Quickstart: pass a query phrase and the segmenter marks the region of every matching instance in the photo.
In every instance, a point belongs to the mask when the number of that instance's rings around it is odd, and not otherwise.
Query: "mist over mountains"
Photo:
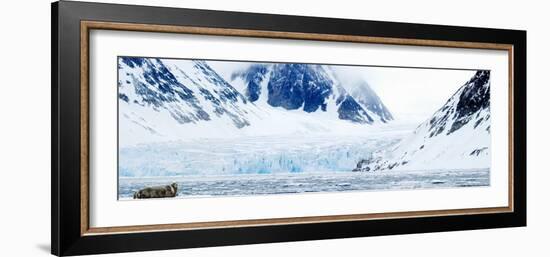
[[[126,128],[144,137],[149,134],[161,137],[178,138],[172,135],[178,128],[189,129],[190,125],[196,125],[203,128],[210,127],[219,129],[223,126],[231,126],[232,128],[225,128],[227,133],[232,133],[237,129],[259,126],[275,119],[283,126],[298,127],[305,124],[313,130],[327,130],[323,123],[338,121],[351,124],[368,126],[378,123],[386,123],[393,120],[393,116],[377,94],[365,81],[352,92],[347,91],[345,85],[334,74],[330,66],[309,64],[290,64],[256,63],[244,70],[235,71],[229,81],[222,78],[206,61],[196,60],[183,60],[131,57],[120,57],[118,62],[119,74],[118,88],[119,96],[120,119],[129,124]],[[289,118],[281,117],[286,113]],[[297,121],[302,116],[303,122]]]

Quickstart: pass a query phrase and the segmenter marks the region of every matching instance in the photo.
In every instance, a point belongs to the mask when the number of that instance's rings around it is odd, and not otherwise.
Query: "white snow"
[[[359,161],[372,155],[382,159],[387,163],[399,163],[393,170],[413,170],[484,169],[490,167],[490,137],[486,127],[490,125],[489,110],[482,110],[475,115],[488,118],[474,129],[474,124],[479,119],[474,119],[453,133],[446,135],[452,122],[448,122],[444,133],[433,137],[428,137],[430,127],[429,120],[417,127],[416,119],[398,119],[385,124],[378,119],[371,126],[338,119],[336,97],[346,91],[331,72],[325,72],[330,80],[335,81],[335,88],[344,90],[332,95],[327,101],[327,110],[307,113],[300,109],[292,110],[270,106],[267,102],[267,78],[262,81],[260,99],[254,103],[243,101],[222,103],[224,109],[248,121],[250,125],[238,129],[229,115],[215,114],[215,105],[200,93],[201,88],[215,93],[220,89],[208,80],[203,73],[195,71],[192,61],[162,60],[178,81],[194,92],[202,109],[210,115],[211,120],[181,123],[172,117],[173,112],[181,112],[187,115],[194,115],[194,107],[184,101],[170,102],[160,108],[133,103],[134,99],[139,99],[134,90],[134,84],[145,79],[140,68],[133,69],[122,63],[123,68],[119,70],[119,92],[129,97],[129,103],[119,100],[119,173],[123,177],[174,176],[194,174],[212,175],[229,174],[340,171],[351,171]],[[244,96],[246,85],[240,77],[230,82]],[[266,78],[272,73],[269,69]]]
[[[122,67],[119,71],[119,80],[123,83],[118,92],[128,95],[130,103],[119,100],[119,144],[122,148],[145,143],[167,142],[180,140],[203,139],[244,138],[254,136],[329,135],[367,135],[372,131],[379,131],[387,128],[386,124],[377,121],[375,126],[369,126],[339,119],[338,108],[336,101],[337,96],[345,91],[334,94],[328,99],[326,111],[318,110],[312,113],[307,113],[300,109],[294,110],[287,110],[281,107],[272,107],[267,102],[267,86],[272,67],[269,67],[265,78],[260,85],[262,89],[258,101],[244,103],[240,102],[235,106],[223,106],[246,118],[250,125],[242,128],[235,127],[232,120],[226,115],[212,115],[214,108],[211,101],[207,101],[200,93],[199,89],[204,88],[210,91],[216,91],[215,86],[209,83],[202,73],[196,71],[193,67],[193,62],[189,61],[162,59],[164,64],[184,86],[192,90],[199,99],[199,103],[203,110],[210,114],[211,120],[204,122],[199,121],[182,124],[176,121],[171,115],[169,110],[192,114],[194,110],[186,103],[177,102],[167,103],[168,108],[151,108],[151,106],[135,104],[131,101],[139,98],[134,91],[135,77],[143,82],[143,71],[138,68],[131,68],[123,63],[119,63]],[[343,89],[330,70],[323,66],[316,67],[322,69],[329,79],[333,81],[336,89]],[[246,87],[242,78],[237,77],[230,84],[243,94]],[[396,123],[395,127],[404,125]]]
[[[446,133],[451,130],[455,113],[452,111],[448,122],[446,122],[442,132],[434,136],[430,136],[431,129],[430,119],[419,125],[413,132],[394,147],[374,153],[372,159],[379,159],[376,163],[369,166],[379,166],[383,169],[400,170],[457,169],[469,169],[490,168],[491,162],[490,109],[481,109],[470,116],[473,118],[459,129],[451,133]],[[460,90],[451,97],[446,105],[451,110],[456,110],[460,94],[464,88],[463,86]],[[433,117],[441,117],[445,115],[446,111],[442,108],[435,113]],[[388,167],[393,164],[398,164],[394,167]],[[481,120],[477,125],[475,124]]]
[[[407,161],[407,164],[398,166],[396,170],[448,169],[449,168],[462,169],[485,168],[490,167],[491,159],[491,138],[488,132],[485,130],[490,121],[485,121],[476,128],[474,126],[476,120],[475,118],[460,129],[448,135],[444,132],[431,138],[424,136],[428,135],[426,123],[411,136],[406,138],[384,158],[391,160]],[[478,155],[471,153],[476,150],[481,150]],[[480,113],[480,117],[484,117],[484,113]]]

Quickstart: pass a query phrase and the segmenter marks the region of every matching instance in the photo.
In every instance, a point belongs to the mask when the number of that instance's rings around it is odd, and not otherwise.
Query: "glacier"
[[[423,123],[395,119],[382,100],[365,79],[346,83],[329,65],[272,63],[253,63],[246,68],[223,77],[213,68],[212,61],[131,57],[120,57],[118,61],[119,143],[118,157],[119,197],[126,198],[141,187],[177,182],[182,188],[177,197],[192,197],[224,195],[276,194],[287,193],[484,186],[490,186],[490,71],[479,71],[453,94],[442,107]],[[366,174],[352,171],[377,171]]]
[[[348,173],[365,154],[385,148],[398,142],[404,131],[374,134],[367,136],[325,135],[309,136],[305,137],[301,135],[277,136],[259,136],[253,137],[182,140],[163,143],[143,144],[135,146],[120,148],[119,153],[119,177],[151,177],[199,175],[203,176],[218,175],[248,174],[302,173],[339,171]]]

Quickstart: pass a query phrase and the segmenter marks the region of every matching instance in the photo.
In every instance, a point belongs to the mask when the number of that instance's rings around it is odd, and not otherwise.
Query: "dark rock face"
[[[484,147],[477,149],[473,150],[470,154],[472,156],[478,156],[482,153],[488,150],[488,147]]]
[[[156,107],[160,107],[163,102],[170,102],[177,101],[179,97],[183,101],[197,102],[191,90],[177,80],[174,76],[162,63],[159,59],[155,59],[135,57],[120,57],[120,61],[132,68],[142,68],[143,72],[143,76],[147,85],[145,83],[138,81],[134,84],[136,93],[142,96],[142,100],[146,103],[154,105]],[[159,92],[158,92],[152,88],[156,88]]]
[[[262,89],[260,84],[261,84],[265,77],[268,72],[267,66],[262,64],[255,64],[248,68],[246,72],[232,74],[232,79],[235,79],[237,77],[242,77],[244,80],[247,86],[245,95],[250,102],[254,102],[258,100]]]
[[[379,97],[365,80],[363,82],[350,92],[352,97],[365,109],[378,116],[382,122],[386,123],[394,119],[392,115],[388,109]]]
[[[172,72],[167,69],[160,59],[154,58],[128,57],[119,57],[119,61],[127,65],[131,68],[140,69],[142,73],[143,78],[139,78],[134,74],[129,74],[133,79],[126,84],[133,84],[134,91],[141,99],[134,99],[134,103],[151,106],[156,110],[162,108],[166,108],[167,103],[182,102],[186,103],[191,111],[185,113],[178,110],[169,110],[172,117],[180,123],[184,123],[195,122],[201,120],[206,121],[210,120],[210,116],[201,107],[198,100],[192,91],[186,86],[180,83],[175,77]],[[123,94],[119,94],[119,99],[128,102],[127,96]]]
[[[322,73],[315,70],[321,68],[317,65],[295,64],[278,64],[274,66],[272,75],[267,87],[269,95],[268,102],[272,107],[282,107],[288,110],[300,109],[303,105],[303,110],[307,112],[313,112],[319,109],[326,110],[326,100],[332,92],[332,82]]]
[[[198,70],[202,72],[205,76],[208,82],[212,84],[217,86],[217,92],[220,96],[219,99],[223,102],[237,102],[239,101],[246,102],[245,97],[238,92],[234,87],[227,82],[216,72],[204,61],[194,61],[194,67]]]
[[[467,84],[468,86],[461,92],[454,116],[455,119],[448,133],[449,134],[459,129],[473,118],[472,115],[481,109],[490,108],[490,88],[489,83],[490,75],[490,71],[478,71],[472,79]]]
[[[237,108],[236,103],[243,102],[245,105],[247,102],[246,98],[241,94],[230,84],[226,81],[205,62],[203,61],[194,61],[195,63],[194,67],[202,72],[205,76],[208,82],[217,87],[213,90],[209,90],[201,87],[200,91],[204,98],[211,101],[214,106],[214,111],[216,115],[221,116],[226,115],[230,117],[236,127],[241,128],[250,125],[247,119],[241,115],[242,111]]]
[[[362,159],[357,163],[356,168],[355,168],[351,171],[356,172],[366,172],[371,171],[370,167],[368,166],[371,162],[371,161],[366,159]]]
[[[430,121],[430,133],[429,137],[434,137],[444,132],[447,124],[452,123],[451,127],[446,134],[450,134],[459,129],[471,120],[477,118],[472,115],[483,109],[490,108],[490,71],[484,70],[475,72],[477,73],[462,87],[447,102],[438,112],[439,115],[435,115]]]
[[[296,110],[300,109],[308,113],[319,111],[327,111],[329,99],[336,99],[338,118],[358,123],[371,124],[374,120],[367,111],[379,115],[382,122],[386,122],[393,119],[390,113],[376,94],[368,85],[357,90],[357,97],[350,94],[327,73],[328,68],[321,65],[307,64],[257,64],[253,65],[245,71],[233,74],[232,78],[239,77],[243,78],[246,84],[246,95],[249,101],[254,102],[258,100],[262,90],[267,90],[267,102],[270,106],[283,108],[287,110]],[[262,89],[260,83],[267,83],[267,88]]]
[[[356,102],[354,98],[348,95],[346,95],[341,97],[337,100],[337,104],[339,104],[338,112],[339,118],[343,120],[347,120],[358,123],[369,123],[369,124],[373,122],[373,120],[365,110]]]
[[[124,83],[119,80],[119,86],[128,84],[133,87],[138,99],[132,99],[131,103],[146,106],[151,106],[154,110],[166,109],[175,120],[180,123],[195,123],[201,121],[208,121],[212,119],[212,115],[230,117],[236,127],[240,128],[250,124],[243,115],[243,111],[238,108],[237,103],[247,104],[246,98],[220,76],[204,61],[193,61],[193,71],[184,71],[175,69],[191,82],[186,85],[181,83],[161,59],[155,58],[129,57],[119,57],[119,73],[124,63],[134,70],[125,72],[131,78]],[[198,72],[207,81],[197,81],[185,72]],[[130,100],[126,94],[119,94],[119,99],[130,104]],[[214,110],[210,113],[205,111],[205,104],[211,105]],[[201,102],[200,95],[209,102],[207,103]],[[195,92],[189,88],[199,88]],[[173,106],[179,104],[179,109]]]

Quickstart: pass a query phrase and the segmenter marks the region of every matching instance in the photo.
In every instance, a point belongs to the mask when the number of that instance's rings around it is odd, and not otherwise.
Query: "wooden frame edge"
[[[383,213],[363,214],[341,215],[319,216],[265,219],[241,220],[223,221],[201,222],[169,224],[140,225],[130,226],[106,227],[89,228],[83,235],[88,236],[107,234],[132,233],[151,232],[182,230],[205,229],[213,229],[233,227],[270,226],[300,224],[322,223],[337,222],[375,220],[398,218],[414,218],[457,215],[466,215],[485,214],[513,212],[509,207],[494,207],[489,208],[458,209],[437,211],[416,211]]]
[[[81,208],[80,215],[80,232],[83,236],[89,229],[89,66],[89,30],[85,22],[81,22],[80,27],[80,85],[80,107],[81,111],[80,116],[80,175],[80,204]]]
[[[369,43],[399,45],[426,46],[464,48],[506,50],[510,50],[513,46],[509,44],[475,42],[453,41],[418,39],[412,39],[368,36],[342,35],[315,33],[289,32],[279,31],[239,29],[204,27],[165,25],[114,22],[92,21],[84,20],[80,23],[88,30],[92,29],[115,30],[145,32],[175,33],[204,35],[250,37],[288,39],[309,40],[362,43]]]
[[[80,160],[81,165],[80,172],[80,232],[81,236],[89,236],[109,234],[132,233],[225,228],[303,224],[390,219],[482,214],[503,213],[514,212],[514,170],[513,159],[514,155],[513,118],[514,70],[513,59],[514,49],[512,44],[506,44],[454,41],[414,39],[344,35],[309,33],[222,28],[182,26],[130,23],[108,22],[81,20],[80,25],[80,106],[81,110],[80,121],[80,141],[81,145]],[[298,217],[263,219],[164,224],[106,227],[97,227],[91,228],[89,224],[89,66],[89,33],[92,29],[189,34],[289,39],[363,43],[438,47],[503,50],[508,51],[509,81],[509,116],[509,157],[508,206],[497,207],[399,212],[361,214]]]

